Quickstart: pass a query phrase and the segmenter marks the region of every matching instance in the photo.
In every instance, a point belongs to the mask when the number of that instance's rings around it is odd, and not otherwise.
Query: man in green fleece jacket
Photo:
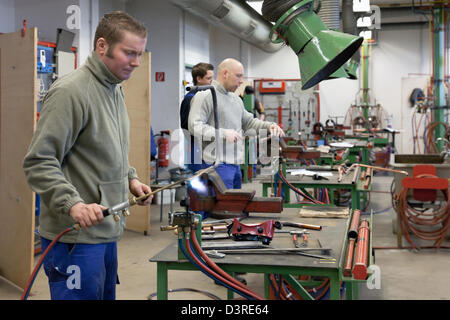
[[[115,287],[117,280],[117,242],[122,236],[125,223],[125,217],[117,222],[111,216],[103,217],[102,210],[127,200],[129,191],[137,197],[151,192],[150,187],[139,181],[136,171],[129,163],[129,122],[121,82],[129,78],[133,70],[139,66],[141,54],[145,51],[147,34],[145,26],[124,12],[113,12],[104,16],[99,23],[95,35],[94,50],[82,67],[56,81],[45,97],[38,124],[23,165],[29,185],[42,199],[39,230],[43,251],[60,232],[77,223],[83,228],[68,233],[50,250],[44,262],[44,268],[49,280],[51,299],[115,299]],[[149,197],[139,205],[147,205],[152,201]]]

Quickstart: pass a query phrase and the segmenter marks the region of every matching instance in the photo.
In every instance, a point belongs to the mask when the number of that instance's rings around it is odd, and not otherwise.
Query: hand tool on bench
[[[297,223],[286,221],[280,221],[282,227],[289,226],[289,227],[293,227],[305,229],[315,230],[319,231],[322,230],[322,226],[318,225],[307,224],[303,223]]]
[[[311,251],[328,252],[332,249],[324,248],[261,248],[259,249],[216,249],[217,252],[225,254],[293,254],[322,259],[334,259],[330,256],[320,255],[318,254],[310,253]]]

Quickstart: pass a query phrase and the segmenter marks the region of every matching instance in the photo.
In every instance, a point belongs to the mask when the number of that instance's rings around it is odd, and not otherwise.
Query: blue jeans
[[[117,242],[94,244],[70,244],[57,242],[48,253],[44,260],[44,269],[49,281],[50,292],[52,300],[115,300],[116,295],[117,271]],[[41,237],[42,250],[45,251],[51,241]]]
[[[216,171],[219,175],[223,181],[227,189],[241,189],[242,185],[242,175],[241,170],[239,165],[227,164],[224,163],[219,165],[216,169]]]

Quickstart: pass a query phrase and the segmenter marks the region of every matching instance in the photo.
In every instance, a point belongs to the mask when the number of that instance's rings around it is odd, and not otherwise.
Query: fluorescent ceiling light
[[[263,2],[262,0],[260,1],[247,1],[247,4],[250,6],[261,15],[262,15],[262,11],[261,10]]]
[[[370,0],[353,0],[353,12],[369,12],[370,10]]]

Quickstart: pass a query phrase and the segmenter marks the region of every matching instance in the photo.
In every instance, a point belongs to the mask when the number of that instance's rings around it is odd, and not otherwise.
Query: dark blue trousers
[[[97,244],[70,244],[58,242],[51,249],[44,260],[44,269],[49,281],[50,291],[52,300],[114,300],[116,296],[117,270],[118,266],[117,259],[117,242]],[[47,239],[41,237],[42,250],[45,251],[51,242]]]
[[[241,170],[239,165],[227,164],[223,163],[225,164],[220,164],[216,169],[216,171],[219,175],[223,181],[227,189],[241,189],[242,185],[242,175]]]
[[[216,169],[216,171],[223,181],[227,189],[241,189],[242,185],[242,175],[239,164],[237,165],[222,163]],[[196,171],[210,167],[211,165],[204,162],[199,165],[194,165],[198,167],[196,167]],[[199,211],[195,213],[201,214],[203,220],[209,216],[209,212]],[[211,190],[211,193],[214,194],[214,190]]]

